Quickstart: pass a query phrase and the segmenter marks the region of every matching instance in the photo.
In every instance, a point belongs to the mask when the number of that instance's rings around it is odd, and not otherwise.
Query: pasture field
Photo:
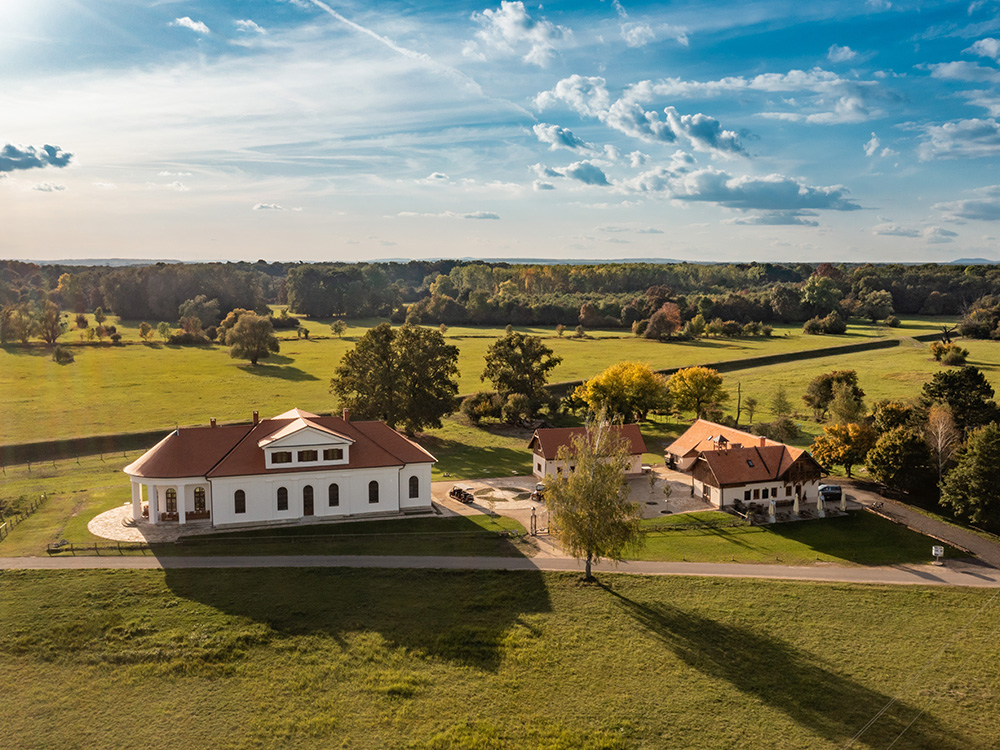
[[[306,327],[314,330],[309,339],[296,338],[294,332],[281,331],[282,351],[256,367],[229,357],[228,350],[219,346],[193,347],[167,346],[155,339],[149,344],[138,343],[137,324],[126,321],[117,325],[128,345],[116,347],[78,344],[79,332],[71,331],[61,338],[76,354],[76,362],[62,366],[52,361],[49,350],[41,345],[0,347],[0,445],[207,423],[212,416],[224,421],[246,421],[255,408],[266,418],[295,406],[317,412],[334,411],[337,405],[328,390],[330,377],[342,356],[375,321],[353,321],[343,339],[333,338],[325,321],[306,321]],[[906,320],[900,328],[853,324],[844,336],[804,336],[799,326],[777,326],[773,338],[743,339],[707,339],[691,342],[660,343],[637,338],[623,330],[591,331],[588,338],[557,337],[552,329],[518,328],[543,337],[564,361],[552,372],[552,382],[586,379],[620,360],[644,360],[657,369],[698,364],[856,342],[884,336],[903,337],[938,331],[944,318]],[[504,329],[449,327],[446,338],[461,349],[459,393],[469,393],[490,386],[480,381],[485,351]],[[890,356],[880,352],[868,357]]]
[[[270,748],[274,747],[438,750],[532,748],[555,750],[760,750],[860,748],[910,750],[989,750],[1000,736],[999,689],[994,658],[998,600],[995,592],[983,590],[603,575],[600,585],[584,585],[572,574],[386,570],[227,570],[7,572],[0,578],[0,684],[5,685],[3,746],[10,750],[61,747],[125,750],[164,747]]]

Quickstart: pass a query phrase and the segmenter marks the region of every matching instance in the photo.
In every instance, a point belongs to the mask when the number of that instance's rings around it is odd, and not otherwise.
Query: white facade
[[[261,476],[240,476],[212,479],[213,521],[216,526],[298,521],[312,516],[318,519],[353,516],[364,514],[389,514],[404,511],[431,508],[431,467],[428,463],[401,467],[300,472]],[[286,510],[279,509],[279,491],[283,487],[287,493]],[[237,491],[244,492],[244,513],[237,512]],[[370,486],[373,481],[377,484],[377,502],[371,502]],[[312,512],[308,513],[307,486],[312,488]],[[331,504],[331,484],[338,488],[332,493],[337,505]],[[416,497],[411,497],[411,486],[415,481]]]
[[[794,501],[796,490],[800,492],[800,502],[814,502],[818,494],[819,480],[803,481],[794,485],[773,481],[755,483],[732,487],[717,488],[692,477],[692,494],[702,498],[720,508],[733,506],[736,501],[762,503],[766,505],[772,499],[779,505],[790,504]]]
[[[556,459],[547,460],[544,456],[537,453],[533,455],[533,472],[534,476],[542,480],[555,477],[567,471],[567,462]],[[642,456],[638,454],[630,456],[628,465],[626,469],[626,474],[640,474],[642,471]],[[570,465],[569,471],[575,470],[575,466]]]
[[[345,412],[344,417],[320,417],[296,409],[268,420],[242,426],[195,428],[176,429],[124,470],[131,480],[133,518],[154,524],[199,522],[221,527],[307,521],[371,515],[387,515],[431,510],[431,469],[435,457],[381,422],[351,422]]]

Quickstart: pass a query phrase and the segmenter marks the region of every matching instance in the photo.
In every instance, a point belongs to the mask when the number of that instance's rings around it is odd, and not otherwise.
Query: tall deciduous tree
[[[873,479],[891,488],[908,492],[924,490],[933,486],[933,472],[930,451],[922,436],[917,431],[903,427],[896,427],[880,436],[865,458],[865,465]]]
[[[59,307],[54,303],[49,301],[44,303],[41,307],[37,315],[36,322],[36,329],[39,336],[42,340],[51,345],[55,343],[59,336],[65,332],[67,326],[63,320]]]
[[[867,410],[863,400],[855,394],[855,389],[846,383],[841,382],[833,384],[833,397],[829,405],[829,412],[831,421],[837,424],[844,424],[860,422],[866,414]]]
[[[677,304],[670,302],[665,302],[660,309],[654,312],[644,333],[645,338],[662,340],[670,337],[680,329],[682,324],[680,310]]]
[[[639,362],[621,362],[611,366],[601,373],[587,381],[575,390],[574,396],[585,402],[593,414],[606,413],[610,418],[631,421],[644,420],[650,410],[669,407],[669,392],[666,378],[654,372],[648,364]]]
[[[835,371],[817,376],[808,384],[806,393],[803,397],[803,401],[812,408],[817,419],[824,417],[834,397],[834,384],[843,383],[849,386],[853,395],[858,399],[863,399],[865,393],[858,385],[858,379],[857,372],[853,370]]]
[[[280,347],[269,318],[251,313],[242,315],[237,323],[227,334],[226,343],[230,345],[230,357],[248,359],[252,365],[256,365],[260,359],[268,359],[271,353],[277,353]]]
[[[956,515],[994,530],[1000,530],[1000,425],[995,422],[973,430],[969,433],[965,447],[960,453],[957,465],[948,473],[942,484],[941,503],[954,509]]]
[[[954,455],[961,445],[961,434],[955,424],[950,410],[947,406],[939,405],[930,406],[924,434],[937,470],[939,483],[943,477],[945,468],[949,465]]]
[[[697,418],[702,418],[718,407],[720,403],[728,399],[728,395],[723,388],[723,381],[718,372],[710,368],[698,366],[682,369],[670,376],[667,384],[677,410],[694,412]]]
[[[923,386],[922,401],[927,407],[933,404],[946,404],[951,410],[956,426],[965,433],[970,429],[1000,419],[1000,410],[993,400],[994,390],[980,370],[972,365],[955,369],[944,370],[935,374],[930,381]]]
[[[353,349],[345,354],[331,381],[331,391],[338,396],[341,405],[360,417],[382,420],[392,427],[401,426],[408,434],[427,427],[441,427],[441,418],[456,409],[458,348],[447,344],[439,331],[407,325],[396,331],[386,322],[365,333]]]
[[[562,446],[557,453],[558,459],[576,467],[574,471],[562,474],[547,484],[545,500],[552,517],[554,533],[564,549],[577,558],[585,560],[585,578],[592,581],[592,563],[605,559],[622,560],[626,551],[641,541],[640,506],[629,501],[629,487],[625,477],[629,459],[624,440],[605,423],[588,424],[585,434],[573,438],[569,446]]]
[[[485,357],[485,366],[480,380],[489,379],[505,402],[513,393],[527,396],[533,410],[547,399],[544,389],[549,374],[562,360],[537,337],[527,335],[510,329],[488,348]]]
[[[844,466],[847,476],[851,478],[851,469],[856,465],[862,464],[876,441],[876,434],[868,425],[861,423],[833,424],[824,427],[824,434],[815,439],[810,450],[815,459],[826,467],[839,464]]]

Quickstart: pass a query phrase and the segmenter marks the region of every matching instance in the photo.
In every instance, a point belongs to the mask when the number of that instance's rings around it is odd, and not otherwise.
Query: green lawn
[[[655,527],[716,521],[731,522],[732,515],[710,512],[659,518],[648,522],[647,545],[633,555],[636,559],[661,560],[772,562],[807,564],[822,561],[867,565],[927,562],[931,540],[865,512],[842,518],[767,526],[656,532]],[[480,556],[516,556],[533,554],[534,548],[524,541],[500,536],[500,532],[523,533],[523,528],[512,519],[476,516],[459,518],[414,518],[277,528],[248,532],[231,532],[181,545],[158,545],[157,555],[357,554],[392,554]],[[0,556],[45,555],[47,545],[62,539],[81,544],[107,541],[89,533],[87,523],[98,514],[129,501],[129,483],[121,469],[137,455],[63,461],[7,468],[0,490],[0,498],[37,497],[44,492],[47,498],[35,514],[17,526],[0,544]],[[280,539],[288,535],[317,537],[286,542]],[[962,556],[949,548],[947,557]]]
[[[931,546],[939,542],[868,512],[857,511],[845,516],[759,526],[727,526],[735,517],[719,512],[687,514],[646,522],[645,546],[630,557],[642,560],[707,562],[774,563],[804,565],[826,562],[859,565],[893,565],[932,562]],[[945,553],[946,558],[967,557],[966,553],[948,546]],[[684,527],[700,523],[718,523],[719,527],[688,529]]]
[[[859,734],[854,749],[989,750],[1000,735],[999,691],[994,658],[998,601],[990,590],[834,585],[770,581],[602,576],[603,585],[583,585],[571,574],[381,570],[224,570],[7,572],[0,576],[0,684],[4,684],[3,746],[9,750],[61,747],[125,750],[155,747],[412,749],[689,750],[836,750]]]
[[[148,344],[138,343],[137,322],[119,322],[126,346],[82,345],[78,331],[69,332],[62,338],[76,353],[76,362],[62,366],[53,362],[46,347],[0,346],[0,445],[69,437],[170,428],[176,425],[205,424],[212,416],[224,421],[247,421],[253,409],[268,417],[295,406],[318,412],[335,410],[337,404],[327,390],[331,375],[342,356],[374,321],[353,321],[343,339],[332,338],[327,321],[306,321],[313,333],[308,340],[280,331],[282,352],[256,367],[230,358],[225,347],[170,347],[156,340]],[[565,361],[552,372],[552,382],[587,378],[621,360],[641,360],[657,368],[698,364],[855,342],[882,336],[911,336],[938,330],[939,318],[907,320],[899,329],[853,324],[844,336],[804,336],[798,326],[777,326],[771,339],[707,339],[694,342],[660,343],[634,337],[622,330],[592,331],[588,338],[557,337],[553,330],[533,328],[522,329],[546,337],[546,341]],[[480,381],[485,351],[504,329],[453,327],[446,337],[460,348],[460,393],[468,393],[488,386]],[[868,357],[885,357],[881,351]]]

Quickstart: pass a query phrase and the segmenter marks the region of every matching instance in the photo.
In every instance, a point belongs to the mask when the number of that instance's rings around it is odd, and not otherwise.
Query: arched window
[[[167,513],[177,513],[177,493],[175,489],[171,488],[166,490],[165,496],[166,508]]]
[[[419,490],[419,481],[417,476],[411,476],[409,479],[409,498],[419,498],[420,493]]]
[[[277,511],[288,511],[288,490],[284,487],[279,487],[277,491]]]
[[[194,506],[195,512],[206,512],[206,495],[205,488],[201,487],[197,487],[194,491]]]
[[[303,500],[305,501],[312,502],[314,497],[314,491],[312,485],[306,485],[303,489]]]
[[[335,483],[330,484],[328,489],[329,507],[335,507],[339,506],[339,485]]]
[[[237,514],[242,514],[246,512],[246,493],[241,489],[235,491],[234,498],[234,512]]]
[[[374,504],[379,502],[379,482],[374,480],[369,482],[368,489],[368,493],[369,503]]]

